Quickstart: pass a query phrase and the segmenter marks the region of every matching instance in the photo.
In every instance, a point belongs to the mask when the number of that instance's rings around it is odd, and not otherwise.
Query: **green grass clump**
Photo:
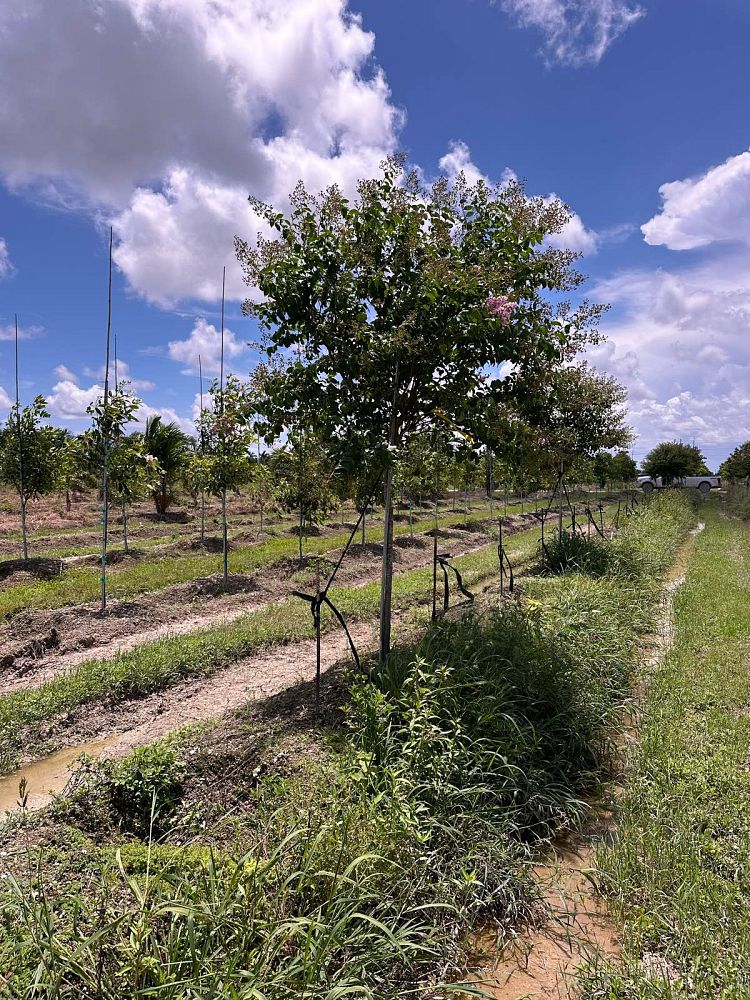
[[[674,599],[674,644],[656,670],[646,697],[640,745],[632,766],[616,845],[600,857],[601,881],[625,930],[625,954],[622,966],[589,971],[582,981],[583,996],[633,1000],[654,997],[741,999],[750,995],[750,726],[750,538],[745,524],[720,516],[717,502],[709,502],[700,510],[707,529],[697,537],[685,580]]]

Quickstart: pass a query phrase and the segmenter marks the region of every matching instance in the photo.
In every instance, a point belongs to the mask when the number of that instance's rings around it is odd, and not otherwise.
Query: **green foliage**
[[[747,441],[737,447],[720,466],[718,473],[721,477],[729,480],[732,482],[737,482],[750,479],[750,441]]]
[[[612,461],[612,478],[619,483],[626,484],[635,482],[637,477],[637,467],[636,463],[628,453],[621,450],[614,455]]]
[[[564,530],[560,533],[556,531],[551,540],[546,541],[545,566],[551,573],[586,573],[593,576],[602,576],[609,570],[613,562],[612,548],[607,541],[597,538],[590,538],[577,532]]]
[[[249,283],[261,289],[262,299],[245,302],[245,311],[255,316],[267,334],[270,355],[296,347],[297,357],[267,379],[264,420],[272,435],[279,437],[290,421],[314,430],[344,465],[355,464],[367,455],[386,462],[388,442],[398,445],[437,417],[483,441],[491,432],[504,443],[499,427],[515,388],[513,379],[486,379],[485,368],[511,362],[524,369],[535,364],[549,368],[550,360],[585,342],[600,309],[584,306],[573,316],[566,307],[552,308],[547,290],[572,290],[581,281],[570,265],[575,255],[550,249],[544,238],[561,231],[571,215],[560,202],[527,198],[518,183],[496,188],[442,180],[426,191],[414,173],[404,175],[402,157],[385,162],[381,177],[359,183],[357,200],[350,202],[335,187],[314,198],[299,185],[292,196],[292,212],[288,217],[257,201],[254,206],[279,237],[274,241],[260,240],[256,250],[238,238],[237,253]],[[494,296],[509,304],[510,319],[489,309]],[[487,420],[489,402],[495,405],[494,427]]]
[[[164,514],[175,501],[175,495],[185,476],[190,453],[190,440],[175,422],[164,422],[160,414],[148,417],[142,439],[144,453],[150,456],[158,466],[159,473],[158,486],[153,492],[154,503],[159,514]]]
[[[644,474],[655,477],[661,477],[666,485],[681,477],[705,474],[709,474],[705,464],[705,457],[696,446],[688,445],[682,442],[672,441],[661,443],[653,448],[647,455],[642,464]]]
[[[211,405],[203,410],[197,422],[200,447],[191,457],[188,472],[192,488],[220,497],[223,492],[241,487],[249,481],[251,474],[249,451],[255,440],[252,428],[255,400],[250,387],[231,373],[226,379],[223,389],[215,379],[210,388]]]
[[[56,472],[56,488],[66,491],[78,492],[93,486],[95,482],[89,459],[87,444],[85,437],[66,434],[57,453]]]
[[[276,499],[281,509],[290,512],[302,512],[303,522],[308,525],[323,518],[339,506],[339,499],[334,489],[334,468],[321,444],[310,435],[291,434],[285,447],[277,449],[271,454],[269,462],[275,488]]]
[[[122,830],[139,835],[147,834],[152,829],[155,834],[162,830],[179,801],[184,773],[184,763],[173,748],[157,743],[135,750],[131,755],[112,767],[109,776],[113,808]]]
[[[0,476],[3,482],[13,486],[20,493],[22,473],[24,506],[30,499],[36,499],[55,489],[60,441],[58,432],[44,421],[49,418],[46,401],[43,396],[37,396],[31,405],[17,409],[15,404],[11,409],[0,443]]]

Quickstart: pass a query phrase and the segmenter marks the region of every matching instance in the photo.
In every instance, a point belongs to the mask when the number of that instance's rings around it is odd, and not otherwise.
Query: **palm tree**
[[[175,499],[175,491],[182,481],[189,454],[190,439],[175,422],[164,423],[161,416],[157,414],[148,418],[143,436],[144,450],[158,462],[160,469],[159,487],[152,493],[158,515],[163,516]]]

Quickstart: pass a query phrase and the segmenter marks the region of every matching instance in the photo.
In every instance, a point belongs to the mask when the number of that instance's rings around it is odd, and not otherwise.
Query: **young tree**
[[[226,495],[228,490],[239,488],[249,482],[251,471],[249,451],[255,440],[251,427],[254,410],[254,402],[250,388],[237,377],[229,374],[222,388],[219,380],[214,380],[209,390],[211,405],[203,410],[198,419],[198,431],[202,447],[191,456],[189,475],[194,487],[222,499],[222,570],[225,583],[228,579],[228,549]]]
[[[632,483],[636,480],[637,474],[637,467],[636,463],[630,455],[624,450],[620,450],[612,457],[612,478],[621,484]]]
[[[134,421],[142,401],[127,389],[127,382],[122,381],[109,393],[106,405],[103,396],[90,404],[87,410],[92,419],[92,426],[84,436],[87,459],[90,469],[98,471],[107,465],[107,507],[113,501],[117,502],[122,510],[124,550],[128,552],[127,519],[127,504],[146,495],[155,487],[159,472],[158,465],[143,449],[141,435],[127,435],[126,428]],[[108,531],[102,535],[102,611],[106,606],[106,569],[108,553]],[[107,524],[109,511],[104,509],[104,520]]]
[[[296,354],[279,374],[270,377],[265,419],[277,437],[293,422],[317,433],[339,464],[366,459],[384,469],[385,533],[381,579],[380,656],[389,653],[393,554],[393,462],[410,436],[443,414],[462,430],[471,427],[478,448],[483,441],[482,418],[488,399],[506,406],[513,383],[498,374],[502,364],[543,367],[585,341],[601,310],[584,305],[573,315],[566,305],[553,306],[547,292],[570,292],[583,280],[571,267],[575,254],[553,248],[546,237],[561,231],[571,214],[560,202],[527,198],[518,183],[499,188],[440,180],[427,191],[414,173],[404,175],[403,158],[388,159],[379,178],[360,182],[354,202],[334,187],[315,198],[298,185],[288,217],[254,200],[254,206],[279,239],[260,239],[256,248],[237,238],[235,247],[249,284],[261,289],[261,301],[247,300],[244,310],[257,318],[266,335],[269,356],[292,349]]]
[[[303,537],[305,529],[338,507],[339,501],[334,489],[334,467],[320,443],[311,436],[295,433],[289,436],[286,446],[278,449],[271,455],[270,465],[275,481],[277,501],[282,509],[288,512],[297,512],[299,516],[299,559],[303,559]]]
[[[599,373],[584,362],[577,365],[565,364],[543,374],[531,373],[530,377],[537,385],[520,387],[518,417],[520,422],[519,437],[527,439],[526,449],[535,456],[538,468],[550,475],[555,469],[561,481],[566,467],[577,459],[593,459],[600,451],[626,445],[632,438],[632,432],[625,423],[625,409],[626,391],[613,377]],[[563,513],[563,498],[560,490],[558,513],[558,530],[562,533]]]
[[[164,422],[160,414],[148,417],[142,439],[144,452],[151,456],[159,466],[160,472],[158,482],[152,494],[157,513],[163,518],[169,508],[175,501],[175,494],[184,479],[190,452],[190,440],[175,422]]]
[[[747,441],[736,448],[721,465],[719,469],[719,475],[733,482],[750,481],[750,441]]]
[[[23,560],[28,560],[27,507],[29,500],[34,500],[54,490],[56,485],[59,437],[54,428],[42,422],[49,418],[46,401],[43,396],[38,395],[30,406],[22,407],[15,403],[11,409],[2,437],[0,452],[0,475],[5,483],[14,487],[19,494]]]
[[[644,474],[653,477],[661,477],[665,485],[670,485],[674,480],[693,475],[709,474],[705,464],[705,457],[696,446],[688,445],[682,442],[671,441],[660,443],[648,453],[642,464]]]
[[[76,436],[63,431],[58,438],[56,481],[56,489],[64,491],[67,511],[71,510],[71,494],[80,492],[94,486],[95,481],[88,459],[85,439],[81,436]]]
[[[613,471],[613,456],[607,451],[601,450],[596,453],[593,459],[592,468],[596,482],[600,489],[604,489],[608,483],[614,478]]]

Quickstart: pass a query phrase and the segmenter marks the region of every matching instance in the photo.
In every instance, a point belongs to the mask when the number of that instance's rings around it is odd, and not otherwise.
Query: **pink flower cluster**
[[[486,305],[490,313],[495,316],[500,318],[503,324],[507,324],[510,320],[513,311],[516,307],[516,303],[509,299],[507,296],[500,295],[498,296],[491,296],[487,298]]]

